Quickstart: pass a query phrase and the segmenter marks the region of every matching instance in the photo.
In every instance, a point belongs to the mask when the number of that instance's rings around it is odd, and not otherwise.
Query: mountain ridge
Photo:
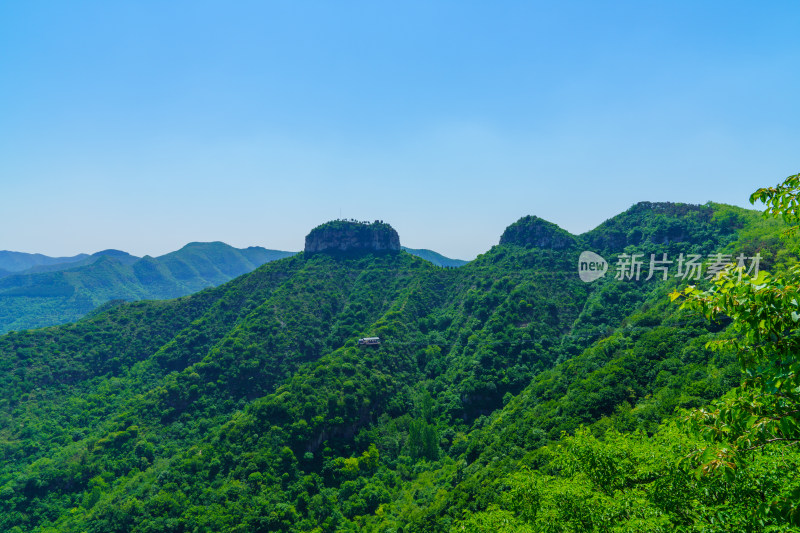
[[[80,254],[68,257],[52,257],[36,253],[33,254],[3,250],[0,253],[0,271],[4,271],[10,273],[21,272],[37,266],[43,266],[64,263],[70,263],[82,260],[88,257],[88,254]]]
[[[76,320],[105,302],[114,300],[162,299],[183,296],[227,281],[237,276],[251,271],[264,262],[286,257],[293,253],[254,247],[237,249],[218,241],[210,243],[190,243],[178,250],[155,258],[148,256],[139,258],[118,250],[103,250],[72,263],[52,264],[42,267],[59,269],[17,273],[0,279],[0,332],[59,324]]]
[[[703,405],[724,392],[739,376],[734,356],[704,349],[706,341],[726,336],[725,324],[709,325],[669,304],[665,294],[680,285],[681,279],[623,280],[609,276],[587,285],[577,275],[578,246],[553,248],[555,229],[533,220],[518,225],[511,238],[458,269],[443,269],[408,253],[301,254],[265,264],[225,284],[177,299],[120,304],[73,324],[0,336],[0,443],[0,524],[4,529],[78,531],[168,531],[170,527],[216,531],[386,531],[445,532],[496,508],[518,474],[537,469],[553,452],[546,446],[587,424],[600,435],[614,428],[651,432],[677,408]],[[713,204],[711,216],[686,212],[626,212],[597,234],[601,253],[632,251],[634,240],[645,253],[665,245],[704,257],[726,247],[758,250],[779,266],[786,242],[777,238],[783,226],[762,221],[758,213]],[[689,228],[685,240],[663,243],[660,231]],[[717,512],[701,490],[683,506],[703,505]],[[380,336],[381,346],[358,347],[358,338]],[[664,514],[664,524],[681,524],[682,514]],[[580,493],[568,501],[577,508],[584,501]]]
[[[415,249],[401,246],[401,249],[413,255],[415,255],[432,263],[438,266],[452,268],[463,266],[469,262],[465,260],[450,258],[432,250],[426,249]]]

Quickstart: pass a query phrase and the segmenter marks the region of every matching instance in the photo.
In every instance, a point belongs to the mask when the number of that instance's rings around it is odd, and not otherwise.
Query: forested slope
[[[580,237],[535,217],[524,218],[507,228],[498,246],[458,269],[441,268],[401,251],[301,254],[267,264],[224,285],[172,301],[123,304],[73,324],[0,336],[3,399],[0,432],[0,527],[9,531],[366,531],[534,530],[537,515],[556,531],[602,530],[641,517],[631,510],[639,500],[653,531],[694,524],[717,511],[713,495],[701,502],[707,514],[674,511],[697,490],[674,469],[680,439],[657,440],[674,409],[703,406],[739,383],[736,354],[706,350],[705,341],[729,335],[724,321],[715,325],[668,302],[667,293],[686,284],[680,277],[615,280],[614,263],[618,254],[714,255],[760,252],[770,268],[788,268],[794,241],[780,237],[781,223],[761,220],[757,213],[727,206],[642,203]],[[578,256],[587,248],[604,256],[611,266],[606,277],[584,284],[577,275]],[[651,493],[624,492],[626,486],[642,487],[659,476],[682,489],[658,486],[675,497],[660,507],[649,506]],[[580,513],[584,500],[609,507],[606,522]],[[614,453],[642,467],[615,471]],[[357,347],[356,340],[365,336],[380,336],[380,347]],[[598,465],[586,475],[580,468],[585,464]],[[648,460],[647,450],[662,450]]]

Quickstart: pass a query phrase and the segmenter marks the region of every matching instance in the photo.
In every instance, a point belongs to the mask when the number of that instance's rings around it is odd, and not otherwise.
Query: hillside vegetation
[[[715,423],[720,398],[735,398],[745,370],[757,376],[758,366],[744,364],[736,347],[712,350],[709,341],[746,340],[735,314],[704,317],[703,298],[713,298],[714,281],[675,276],[684,259],[696,253],[709,268],[717,254],[761,258],[760,267],[777,273],[794,271],[798,237],[783,235],[786,223],[731,206],[641,203],[578,237],[534,216],[509,225],[496,247],[460,268],[442,268],[398,249],[336,246],[337,233],[327,226],[324,247],[268,263],[225,284],[170,301],[123,303],[68,325],[0,336],[0,530],[16,532],[165,532],[502,531],[788,531],[796,523],[799,456],[788,439],[797,415],[781,413],[783,441],[741,444],[736,457],[719,452],[726,438],[759,422],[748,417],[734,430]],[[606,258],[610,272],[591,284],[578,279],[578,256],[586,249]],[[619,254],[643,256],[642,276],[615,276]],[[673,261],[669,276],[646,279],[652,256]],[[337,222],[336,227],[349,239],[364,229]],[[380,336],[379,347],[358,347],[358,338]],[[710,413],[691,428],[683,413]],[[669,300],[670,292],[689,299],[684,309]],[[778,392],[794,398],[796,382]],[[722,428],[712,436],[704,427]]]

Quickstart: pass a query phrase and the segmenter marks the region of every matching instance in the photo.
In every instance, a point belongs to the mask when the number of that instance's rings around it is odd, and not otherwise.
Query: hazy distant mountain
[[[2,278],[4,270],[7,274],[25,271],[34,267],[50,265],[73,263],[89,257],[87,254],[80,254],[70,257],[51,257],[41,254],[33,254],[20,252],[8,251],[0,251],[0,276]]]
[[[293,252],[271,250],[260,247],[250,247],[242,249],[237,249],[220,242],[201,243],[195,242],[188,244],[179,250],[160,256],[155,260],[166,268],[170,276],[192,292],[211,286],[216,286],[240,275],[251,271],[264,263],[293,255]]]
[[[106,250],[90,255],[82,254],[70,262],[57,262],[47,256],[6,252],[7,265],[16,268],[33,264],[21,272],[12,272],[0,280],[0,332],[56,325],[76,320],[109,301],[118,300],[162,299],[179,297],[226,282],[267,262],[289,256],[294,253],[254,247],[238,249],[221,242],[191,243],[177,251],[155,258],[148,256],[139,258],[118,250]]]
[[[119,250],[109,249],[94,253],[90,255],[84,254],[79,254],[81,258],[75,261],[71,261],[43,264],[37,265],[20,272],[11,272],[6,275],[16,274],[21,275],[42,273],[49,272],[56,272],[69,269],[73,269],[82,266],[89,265],[103,257],[110,257],[115,259],[124,264],[132,264],[139,260],[140,258]],[[0,278],[5,277],[0,274]]]
[[[438,266],[449,267],[459,267],[468,263],[468,261],[457,259],[452,259],[444,256],[434,251],[426,249],[413,249],[405,247],[401,248],[411,254],[426,260]]]
[[[140,258],[123,251],[112,249],[109,249],[101,251],[95,253],[90,256],[96,259],[102,257],[109,257],[117,260],[125,264],[132,264],[139,260]]]

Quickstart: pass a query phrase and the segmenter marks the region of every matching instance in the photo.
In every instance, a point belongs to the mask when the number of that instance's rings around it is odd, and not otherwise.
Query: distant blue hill
[[[52,257],[36,253],[34,254],[2,250],[0,253],[0,277],[14,273],[22,272],[33,268],[54,265],[64,265],[81,261],[89,256],[86,254],[81,254],[69,257]]]
[[[69,258],[53,258],[39,254],[27,254],[16,252],[0,252],[5,276],[0,275],[0,334],[13,330],[37,328],[75,321],[110,301],[128,301],[144,299],[165,299],[183,296],[224,283],[238,276],[252,271],[264,263],[290,256],[295,253],[255,247],[238,249],[221,242],[200,243],[193,242],[176,251],[155,258],[148,256],[140,258],[118,250],[105,250],[91,255],[83,254]]]
[[[413,249],[405,247],[401,248],[411,254],[426,260],[438,266],[447,267],[459,267],[468,263],[468,261],[457,259],[452,259],[444,256],[434,251],[426,249]]]

